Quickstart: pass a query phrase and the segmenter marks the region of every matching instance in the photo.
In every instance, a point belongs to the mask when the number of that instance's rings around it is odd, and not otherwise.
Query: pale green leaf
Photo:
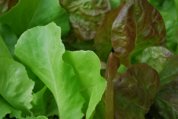
[[[64,62],[62,58],[62,56],[65,51],[64,47],[61,40],[60,39],[61,35],[61,31],[60,28],[53,23],[51,23],[45,26],[37,27],[36,27],[26,31],[22,35],[19,39],[17,44],[16,46],[15,53],[18,58],[29,67],[30,67],[33,72],[37,75],[50,90],[54,96],[55,99],[58,107],[59,111],[60,118],[65,119],[81,119],[83,116],[82,110],[84,102],[84,100],[82,96],[79,91],[79,87],[77,83],[76,76],[72,67]]]
[[[74,51],[76,52],[69,51],[64,54],[64,61],[72,65],[75,70],[76,74],[78,74],[78,79],[81,84],[81,89],[80,89],[85,98],[86,102],[88,102],[86,110],[86,119],[90,119],[96,107],[96,106],[99,102],[100,101],[105,90],[106,85],[106,81],[101,77],[100,72],[100,62],[98,58],[93,51]]]
[[[28,78],[28,76],[24,66],[22,64],[18,63],[13,60],[9,58],[0,58],[0,94],[6,103],[12,107],[16,109],[22,110],[22,111],[26,112],[30,109],[32,108],[31,102],[32,100],[32,90],[34,86],[34,82]]]

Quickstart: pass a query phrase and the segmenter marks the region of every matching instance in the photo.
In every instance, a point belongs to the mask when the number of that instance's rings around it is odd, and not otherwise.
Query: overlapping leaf
[[[17,41],[18,38],[17,38],[16,34],[12,32],[10,28],[6,25],[4,25],[0,24],[0,33],[2,37],[4,42],[8,48],[10,52],[12,55],[13,57],[14,53],[15,45]]]
[[[59,114],[60,118],[69,119],[81,119],[86,112],[86,118],[89,119],[91,118],[94,112],[96,106],[101,99],[103,93],[105,89],[105,82],[100,75],[100,64],[99,60],[96,55],[92,52],[86,51],[87,52],[82,51],[76,52],[66,52],[63,59],[62,57],[65,51],[64,47],[60,38],[60,32],[61,34],[60,28],[53,23],[52,23],[45,26],[37,27],[29,30],[22,35],[17,43],[15,53],[19,59],[29,67],[30,67],[35,74],[39,77],[50,90],[54,96],[59,110]]]
[[[3,40],[1,36],[0,37],[0,58],[4,57],[2,58],[7,57],[11,58],[9,57],[11,57],[10,53]]]
[[[72,25],[73,29],[73,33],[74,31],[78,39],[85,40],[90,40],[94,38],[96,34],[97,29],[101,24],[103,20],[104,16],[105,13],[110,10],[110,7],[109,0],[98,0],[100,1],[92,0],[77,0],[73,1],[69,0],[60,0],[61,3],[66,9],[69,12],[70,16],[70,21]]]
[[[111,33],[111,37],[108,37],[107,41],[112,41],[112,46],[110,49],[113,47],[114,50],[120,58],[121,62],[127,65],[130,63],[129,58],[131,55],[136,53],[151,45],[158,45],[164,43],[165,39],[165,29],[164,24],[162,18],[157,10],[152,7],[147,1],[148,0],[124,0],[119,7],[119,10],[117,15],[113,20],[111,31],[107,33],[110,35]],[[102,27],[97,31],[99,31],[104,28],[106,29],[106,27],[104,27],[106,23],[104,23]],[[106,35],[105,32],[101,32],[103,33],[98,34],[99,36]],[[104,42],[107,40],[105,39],[102,41]],[[112,20],[108,21],[112,23]],[[101,44],[97,44],[98,46]],[[113,14],[115,14],[114,11]]]
[[[31,69],[43,82],[50,90],[54,96],[59,110],[60,118],[69,119],[81,119],[83,116],[82,109],[84,102],[83,98],[79,91],[79,87],[77,86],[76,77],[74,72],[71,66],[63,62],[62,56],[65,50],[61,40],[60,39],[61,35],[61,31],[59,27],[58,27],[53,23],[49,24],[49,25],[41,27],[36,27],[25,32],[20,38],[17,43],[15,53],[18,58],[24,63],[31,68]]]
[[[158,47],[149,47],[143,50],[143,52],[138,55],[134,60],[134,63],[145,63],[149,65],[153,68],[159,73],[161,72],[163,68],[165,63],[168,59],[170,57],[174,55],[167,49],[163,47],[159,46],[160,47],[156,46]]]
[[[28,78],[28,76],[24,66],[16,62],[9,58],[0,58],[0,94],[4,101],[2,101],[8,103],[6,104],[2,104],[7,107],[5,108],[8,109],[8,113],[12,111],[13,113],[16,108],[16,111],[20,110],[26,112],[30,109],[32,108],[31,102],[32,100],[32,90],[34,86],[34,82]]]
[[[51,21],[53,20],[61,13],[62,9],[59,5],[59,4],[58,0],[37,0],[39,1],[33,0],[19,0],[17,4],[9,11],[0,16],[0,22],[5,24],[9,25],[12,30],[18,35],[19,35],[23,32],[29,28],[33,27],[33,26],[46,24]],[[65,22],[64,20],[63,22]]]
[[[166,31],[166,44],[169,49],[175,52],[178,52],[177,48],[178,46],[177,38],[178,36],[178,27],[175,26],[178,26],[178,10],[176,8],[177,0],[161,0],[157,1],[153,0],[149,0],[150,3],[159,10],[160,13],[163,17],[165,24],[167,33]]]
[[[91,51],[77,51],[75,52],[66,52],[64,55],[64,61],[69,64],[72,65],[78,75],[78,79],[81,84],[81,91],[84,96],[87,103],[87,107],[85,107],[86,113],[86,119],[91,119],[92,116],[97,105],[100,101],[105,90],[106,84],[105,80],[100,76],[100,62],[97,56]],[[86,65],[83,65],[84,64]]]
[[[174,56],[170,58],[166,62],[163,69],[160,74],[161,84],[161,89],[157,97],[156,104],[156,108],[160,109],[159,110],[159,114],[165,119],[177,119],[178,115],[178,59],[177,61],[178,57],[176,56]]]
[[[159,77],[157,72],[149,66],[145,64],[139,64],[131,66],[125,74],[121,75],[120,79],[118,79],[115,83],[115,113],[116,119],[124,118],[125,119],[144,119],[145,112],[146,113],[147,113],[159,89]]]

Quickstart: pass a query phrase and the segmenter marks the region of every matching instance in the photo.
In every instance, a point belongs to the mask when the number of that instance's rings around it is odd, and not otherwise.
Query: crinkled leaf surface
[[[103,39],[103,42],[110,40],[112,41],[112,46],[114,50],[120,58],[121,62],[127,65],[130,63],[130,59],[129,59],[131,56],[149,46],[162,44],[165,40],[165,28],[164,23],[161,16],[158,11],[151,6],[147,1],[148,0],[123,0],[118,8],[119,9],[117,14],[116,17],[109,17],[116,13],[114,13],[107,17],[112,18],[107,22],[112,22],[112,26],[110,30],[110,32],[101,32],[106,36],[107,33],[109,35],[108,40]],[[101,29],[107,29],[107,27],[101,27],[98,31],[99,33]],[[106,24],[108,23],[104,23],[102,24]],[[102,48],[105,49],[105,47]],[[110,50],[112,49],[107,49]]]
[[[9,58],[0,58],[0,94],[6,104],[3,105],[10,106],[9,110],[14,109],[12,108],[21,110],[25,112],[32,108],[31,102],[32,100],[32,90],[34,86],[34,82],[28,78],[28,76],[24,66],[19,63],[16,62]]]
[[[178,52],[178,39],[177,41],[178,35],[178,27],[175,26],[178,26],[178,9],[177,11],[176,6],[177,0],[149,0],[150,3],[159,10],[160,13],[163,17],[166,27],[166,44],[169,49],[175,52],[175,51]]]
[[[85,98],[86,102],[88,102],[87,107],[87,109],[85,106],[86,114],[86,119],[91,119],[92,114],[93,114],[95,109],[97,105],[100,101],[105,90],[106,85],[106,81],[101,77],[100,72],[100,62],[98,58],[93,51],[79,51],[71,52],[73,51],[69,51],[64,54],[64,59],[66,63],[68,63],[73,66],[74,69],[76,74],[78,74],[78,79],[81,84],[81,89],[80,89]]]
[[[61,31],[59,27],[57,27],[53,22],[45,26],[37,27],[31,29],[27,31],[23,34],[22,35],[18,41],[15,52],[16,56],[24,63],[31,68],[33,72],[37,75],[50,90],[54,96],[55,99],[58,106],[60,118],[65,119],[81,119],[83,116],[82,109],[84,102],[84,100],[82,96],[79,91],[79,87],[77,83],[77,81],[74,70],[73,70],[72,66],[71,66],[67,64],[63,61],[62,56],[65,51],[64,47],[61,40],[60,39],[61,35]]]
[[[151,6],[147,1],[148,0],[126,0],[126,1],[119,12],[118,15],[115,20],[112,27],[112,32],[111,36],[112,44],[113,47],[115,52],[117,53],[120,58],[121,62],[125,63],[125,64],[129,63],[129,61],[127,62],[126,58],[131,57],[129,53],[136,53],[151,45],[155,45],[162,44],[165,40],[165,28],[164,23],[161,16],[158,11]]]
[[[137,62],[141,63],[145,63],[149,65],[153,68],[159,73],[161,72],[163,68],[165,63],[169,57],[173,56],[173,54],[167,49],[163,47],[159,46],[155,46],[153,47],[149,47],[143,50],[144,51],[133,60],[135,60],[134,64],[135,62],[139,63]]]
[[[73,30],[75,33],[78,39],[85,40],[90,40],[94,38],[96,34],[97,29],[101,24],[103,20],[104,16],[105,13],[110,10],[110,5],[109,0],[97,0],[99,1],[93,0],[77,0],[73,1],[69,0],[60,0],[61,3],[68,12],[69,12],[70,16],[69,18],[73,28]]]
[[[19,0],[17,4],[12,9],[0,16],[0,22],[6,24],[10,26],[15,33],[19,35],[27,29],[37,25],[42,25],[47,23],[51,21],[58,16],[59,13],[62,8],[59,5],[59,4],[58,0],[23,0]]]
[[[146,113],[147,113],[159,89],[159,77],[157,72],[149,66],[145,64],[138,64],[130,67],[127,71],[127,72],[120,76],[120,78],[116,81],[115,82],[115,90],[114,88],[115,94],[115,113],[116,119],[144,119],[145,112]]]

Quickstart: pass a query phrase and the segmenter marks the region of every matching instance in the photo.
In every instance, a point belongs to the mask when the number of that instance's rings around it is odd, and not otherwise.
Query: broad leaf
[[[115,118],[118,119],[144,119],[144,116],[148,111],[153,102],[154,99],[159,89],[159,77],[157,72],[149,66],[145,64],[136,64],[138,65],[134,65],[129,68],[128,68],[127,72],[120,76],[120,77],[117,81],[113,82],[115,83]]]
[[[61,3],[64,7],[69,13],[70,17],[70,21],[74,31],[78,39],[85,40],[90,40],[94,38],[96,34],[97,29],[101,24],[103,20],[104,16],[105,13],[110,10],[110,7],[109,0],[98,0],[100,1],[92,0],[77,0],[73,1],[69,0],[60,0]]]
[[[31,102],[32,100],[32,90],[34,86],[34,82],[28,78],[28,76],[24,66],[16,62],[9,58],[0,58],[0,94],[3,99],[7,104],[13,108],[21,110],[25,112],[32,108]]]
[[[104,39],[103,38],[103,42],[111,40],[112,42],[112,46],[109,50],[109,52],[112,48],[116,52],[120,59],[121,63],[128,65],[130,64],[130,58],[137,53],[141,51],[145,48],[149,46],[158,45],[163,44],[165,40],[165,28],[163,20],[161,16],[158,11],[151,6],[147,1],[148,0],[123,0],[118,8],[119,9],[117,14],[115,18],[111,17],[110,16],[116,13],[114,13],[109,16],[106,17],[112,18],[107,22],[112,22],[112,26],[110,30],[110,32],[102,32],[102,34],[108,34],[108,40]],[[102,27],[98,30],[99,33],[101,29],[107,29],[107,27]],[[105,26],[104,24],[108,24],[109,23],[104,23],[103,22],[103,26]],[[105,43],[100,42],[103,44]],[[98,46],[100,45],[99,43]],[[104,46],[103,49],[105,48]]]
[[[61,31],[59,27],[58,27],[53,23],[51,23],[45,26],[37,27],[36,27],[26,31],[20,38],[17,43],[15,53],[18,58],[29,67],[30,67],[33,72],[37,75],[50,90],[54,96],[55,99],[58,107],[59,111],[60,118],[65,119],[81,119],[83,116],[82,109],[84,102],[84,100],[82,96],[79,91],[80,86],[77,83],[77,78],[73,69],[72,66],[71,66],[67,64],[63,61],[62,56],[65,51],[64,47],[61,40],[60,39],[61,35]]]
[[[59,5],[59,4],[58,0],[23,0],[19,0],[17,4],[9,11],[0,16],[0,22],[5,24],[9,25],[16,34],[19,35],[27,29],[37,25],[42,25],[48,23],[56,18],[62,9]]]
[[[134,62],[135,63],[145,63],[149,65],[159,73],[161,72],[167,59],[173,55],[169,50],[163,47],[159,46],[160,47],[156,46],[158,47],[149,47],[143,50],[143,52],[139,54],[139,55],[135,57]]]
[[[86,119],[91,119],[92,116],[98,103],[99,103],[105,90],[106,84],[105,80],[101,77],[100,72],[100,62],[97,56],[91,51],[77,51],[75,52],[69,51],[65,53],[63,57],[64,57],[64,61],[69,64],[74,68],[76,74],[78,74],[78,79],[81,84],[81,89],[80,89],[83,96],[84,96],[87,103],[87,104],[84,105],[88,105],[84,108],[86,111]]]

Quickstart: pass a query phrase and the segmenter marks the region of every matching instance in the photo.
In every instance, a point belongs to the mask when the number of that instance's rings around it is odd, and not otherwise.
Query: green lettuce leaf
[[[75,73],[72,67],[64,62],[62,58],[62,56],[65,51],[64,47],[61,40],[60,41],[61,34],[60,36],[61,32],[60,28],[53,23],[51,23],[45,26],[39,26],[26,31],[20,37],[16,46],[15,52],[16,56],[34,72],[50,90],[52,93],[56,101],[59,111],[60,118],[65,119],[81,119],[83,116],[82,108],[84,103],[84,100],[82,96],[79,91],[80,86],[77,86],[77,81]]]
[[[31,110],[32,111],[34,116],[42,115],[49,116],[58,115],[58,110],[57,105],[53,96],[49,90],[45,85],[42,89],[37,92],[33,94],[33,99],[32,103],[33,107]]]
[[[173,56],[172,52],[165,48],[160,46],[155,46],[153,47],[149,47],[144,49],[143,52],[136,56],[134,60],[134,63],[145,63],[152,67],[154,69],[159,73],[162,71],[165,63],[168,59],[169,57]]]
[[[9,107],[6,108],[12,111],[13,111],[15,109],[20,110],[26,113],[27,112],[32,108],[31,102],[32,100],[32,90],[34,86],[34,82],[28,78],[28,76],[24,66],[22,64],[18,63],[13,60],[9,58],[0,58],[0,95],[7,104],[3,104]],[[12,108],[13,110],[11,110]]]
[[[27,117],[24,119],[49,119],[45,116],[39,116],[37,117]]]
[[[83,95],[85,99],[88,104],[84,104],[88,106],[86,108],[85,106],[86,114],[86,119],[91,119],[92,116],[97,105],[100,101],[105,90],[106,85],[106,81],[100,76],[100,62],[98,58],[93,51],[79,51],[71,52],[73,51],[68,51],[67,53],[66,51],[63,57],[65,62],[71,65],[74,69],[76,74],[78,74],[78,78],[77,78],[81,84],[81,92]]]
[[[18,2],[12,9],[0,16],[0,22],[5,24],[9,25],[12,30],[18,35],[19,35],[27,29],[33,27],[37,25],[41,25],[46,24],[55,19],[60,13],[60,12],[62,9],[59,4],[58,0],[20,0]]]
[[[110,0],[111,5],[112,9],[113,9],[119,6],[122,0]]]
[[[149,66],[145,64],[135,64],[137,65],[132,65],[132,66],[128,68],[127,72],[120,76],[120,78],[116,81],[114,82],[115,100],[115,113],[116,119],[144,119],[145,114],[149,111],[150,106],[151,106],[156,95],[159,90],[159,78],[158,74],[154,69]]]
[[[17,43],[15,52],[16,56],[32,70],[43,82],[50,90],[54,96],[59,110],[59,114],[60,118],[71,119],[80,119],[83,117],[83,113],[86,113],[86,118],[88,119],[92,118],[96,105],[99,103],[106,87],[106,83],[100,75],[100,63],[98,58],[93,52],[89,51],[68,52],[64,53],[65,49],[60,39],[60,32],[61,34],[60,28],[53,23],[47,24],[49,25],[34,28],[29,30],[22,35]],[[83,65],[84,63],[88,63],[84,66]]]
[[[3,57],[7,57],[11,58],[11,55],[8,49],[3,40],[1,36],[0,37],[0,58]]]
[[[5,118],[6,114],[12,114],[10,115],[14,116],[18,118],[21,118],[21,111],[14,108],[10,105],[0,96],[0,103],[1,107],[0,114],[0,118],[3,119],[4,116]]]
[[[15,46],[16,43],[18,38],[17,37],[15,33],[13,33],[11,29],[6,25],[4,25],[0,24],[0,33],[4,41],[10,52],[12,56],[14,56],[14,52]]]

